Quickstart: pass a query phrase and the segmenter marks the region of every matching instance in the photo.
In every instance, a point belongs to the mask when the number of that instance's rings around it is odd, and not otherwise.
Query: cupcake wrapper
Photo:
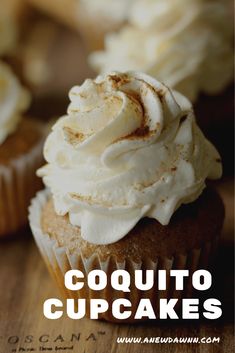
[[[18,158],[14,159],[7,165],[0,166],[0,238],[13,233],[23,226],[27,224],[27,212],[30,201],[33,196],[42,186],[41,180],[37,178],[35,172],[43,163],[42,151],[44,139],[42,138],[32,150]]]
[[[212,241],[205,243],[201,248],[193,249],[186,254],[178,254],[170,259],[166,257],[157,258],[155,262],[148,259],[138,263],[129,260],[122,262],[118,262],[112,255],[105,261],[101,261],[98,255],[94,254],[90,258],[85,258],[82,253],[72,254],[64,247],[60,247],[56,240],[51,239],[49,235],[42,232],[41,225],[41,212],[50,194],[48,190],[43,190],[33,199],[29,211],[29,215],[30,225],[36,242],[40,250],[42,256],[50,272],[59,286],[65,298],[71,298],[75,299],[82,298],[90,299],[101,298],[107,300],[110,306],[115,299],[121,298],[125,298],[131,301],[133,315],[141,298],[149,298],[157,315],[158,311],[159,299],[164,298],[168,299],[173,298],[186,298],[191,296],[193,290],[190,277],[194,271],[201,268],[204,269],[208,268],[217,247],[219,236],[215,237]],[[116,291],[109,284],[103,291],[92,291],[86,284],[86,280],[83,288],[78,291],[67,290],[64,284],[64,276],[67,271],[73,269],[78,269],[84,273],[85,277],[92,269],[100,269],[106,272],[109,279],[114,270],[120,269],[127,270],[133,279],[135,269],[150,270],[154,270],[157,281],[157,270],[168,270],[166,291],[160,291],[153,287],[150,291],[144,291],[137,290],[132,284],[130,287],[131,291],[127,293]],[[190,276],[186,283],[184,291],[176,291],[174,288],[174,279],[169,276],[170,269],[189,269]],[[113,317],[110,309],[99,317],[112,322],[121,322]],[[134,321],[133,316],[124,322],[130,322]],[[89,308],[87,305],[87,316],[89,316]]]

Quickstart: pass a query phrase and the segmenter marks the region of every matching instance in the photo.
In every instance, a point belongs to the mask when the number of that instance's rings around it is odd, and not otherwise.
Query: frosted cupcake
[[[29,105],[30,99],[29,93],[22,87],[8,65],[0,62],[0,215],[0,238],[16,231],[27,223],[27,210],[30,200],[35,192],[39,189],[40,181],[35,175],[35,171],[43,164],[42,148],[45,132],[43,127],[39,122],[22,116]]]
[[[233,30],[232,5],[231,0],[224,1],[218,0],[214,1],[202,0],[138,0],[133,5],[129,15],[129,24],[125,26],[117,33],[107,34],[105,41],[105,50],[91,54],[90,59],[91,66],[99,73],[105,73],[114,70],[140,70],[153,76],[182,93],[192,101],[195,102],[201,92],[210,95],[221,93],[224,89],[233,79]]]
[[[97,268],[106,270],[108,278],[115,269],[126,269],[132,274],[135,269],[187,269],[191,271],[208,266],[214,252],[223,221],[224,213],[223,205],[216,192],[206,187],[206,179],[218,179],[222,172],[220,156],[214,147],[204,136],[197,125],[192,107],[188,100],[179,93],[170,91],[166,86],[147,75],[136,72],[119,73],[115,72],[103,76],[99,76],[94,80],[87,79],[83,85],[74,87],[69,95],[71,101],[67,115],[58,120],[47,140],[44,149],[44,155],[48,164],[37,172],[49,189],[39,193],[32,203],[30,210],[30,223],[36,241],[44,259],[54,277],[67,298],[104,298],[110,303],[119,295],[109,287],[98,294],[85,287],[82,291],[74,292],[64,291],[64,273],[70,269],[79,269],[87,274],[91,270]],[[157,303],[160,296],[168,298],[173,295],[189,296],[192,288],[188,285],[184,293],[172,293],[171,286],[163,293],[154,289],[144,293],[134,289],[123,296],[131,300],[134,308],[142,296],[151,298],[153,303]],[[106,320],[115,321],[109,311],[100,316]]]

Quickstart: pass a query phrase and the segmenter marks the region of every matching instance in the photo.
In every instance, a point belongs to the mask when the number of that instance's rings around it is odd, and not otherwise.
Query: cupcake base
[[[102,246],[87,243],[79,234],[79,228],[70,225],[67,216],[57,216],[53,208],[53,204],[50,200],[50,195],[48,191],[40,192],[32,202],[30,209],[30,225],[37,244],[50,272],[55,279],[65,297],[75,299],[84,298],[88,300],[100,298],[107,300],[110,306],[115,299],[124,298],[131,301],[133,315],[126,320],[118,320],[114,318],[110,309],[98,317],[111,322],[139,322],[133,318],[140,299],[145,298],[150,299],[156,313],[159,309],[159,299],[184,298],[191,297],[193,289],[191,285],[191,276],[194,271],[201,268],[206,269],[210,264],[216,249],[224,215],[223,205],[218,195],[213,191],[208,190],[193,204],[181,207],[174,216],[169,226],[161,226],[156,220],[142,219],[127,236],[117,243]],[[116,291],[109,284],[104,290],[95,292],[86,285],[79,291],[71,291],[66,289],[64,285],[64,276],[67,271],[73,269],[78,269],[84,273],[85,277],[92,269],[100,269],[106,272],[109,279],[113,271],[120,269],[128,271],[132,279],[136,270],[153,270],[157,279],[158,270],[166,270],[168,284],[166,291],[159,291],[154,287],[150,290],[145,292],[138,290],[132,285],[128,293]],[[177,270],[188,269],[190,274],[183,291],[176,291],[169,273],[172,268]],[[151,239],[155,240],[150,247]],[[207,208],[211,202],[211,208]],[[89,307],[87,313],[89,318]]]

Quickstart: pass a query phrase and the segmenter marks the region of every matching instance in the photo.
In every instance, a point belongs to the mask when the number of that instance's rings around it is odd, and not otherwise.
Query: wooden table
[[[51,352],[100,353],[139,352],[143,353],[160,352],[190,352],[221,352],[228,353],[233,352],[233,236],[233,179],[227,179],[217,185],[223,197],[226,207],[227,214],[216,266],[216,278],[214,275],[214,287],[215,297],[221,299],[223,306],[223,318],[212,322],[204,321],[173,321],[159,322],[131,325],[113,324],[85,319],[75,321],[64,317],[55,321],[44,318],[42,309],[44,300],[53,297],[60,298],[59,292],[51,279],[35,245],[28,228],[15,239],[0,243],[0,328],[0,353],[17,352]],[[117,344],[117,337],[126,337],[169,337],[196,336],[200,337],[217,336],[221,338],[221,343],[211,344]]]

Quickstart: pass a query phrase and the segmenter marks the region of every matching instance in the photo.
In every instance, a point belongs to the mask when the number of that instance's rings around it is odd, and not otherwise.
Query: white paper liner
[[[64,274],[69,270],[74,269],[78,269],[86,275],[93,269],[100,269],[104,270],[109,278],[114,270],[121,269],[127,270],[133,279],[134,270],[139,269],[145,270],[149,269],[155,271],[155,278],[157,278],[157,271],[160,269],[170,270],[171,269],[188,269],[191,275],[196,270],[202,268],[207,269],[212,259],[218,244],[219,235],[215,237],[212,241],[205,243],[201,248],[193,249],[187,254],[179,254],[170,259],[166,257],[157,258],[155,262],[148,259],[138,263],[128,260],[124,262],[117,262],[115,258],[111,256],[105,261],[101,261],[98,255],[94,254],[86,259],[80,250],[76,248],[76,253],[71,254],[65,247],[61,247],[58,243],[47,234],[43,233],[41,227],[41,212],[50,194],[49,190],[44,190],[37,193],[37,195],[32,201],[29,211],[29,219],[31,228],[36,242],[47,266],[50,272],[59,286],[65,298],[72,298],[76,299],[81,298],[91,299],[98,298],[106,299],[111,304],[116,298],[125,298],[131,300],[133,313],[135,313],[135,309],[138,305],[141,298],[149,298],[157,314],[158,311],[159,298],[186,298],[192,295],[191,279],[188,280],[184,291],[174,291],[174,279],[168,276],[167,290],[163,291],[159,291],[155,288],[145,292],[136,289],[131,287],[131,292],[127,293],[119,292],[113,289],[109,284],[104,290],[95,292],[85,286],[79,291],[71,291],[66,289],[64,285]],[[112,322],[119,321],[114,318],[110,310],[99,317]],[[124,322],[133,322],[133,317]],[[89,316],[89,307],[87,309]]]
[[[0,165],[0,238],[14,233],[23,226],[27,224],[28,208],[31,199],[42,186],[41,180],[35,175],[36,171],[43,163],[43,157],[42,153],[46,128],[39,126],[42,133],[40,140],[31,150],[15,159],[13,159],[6,165]]]

